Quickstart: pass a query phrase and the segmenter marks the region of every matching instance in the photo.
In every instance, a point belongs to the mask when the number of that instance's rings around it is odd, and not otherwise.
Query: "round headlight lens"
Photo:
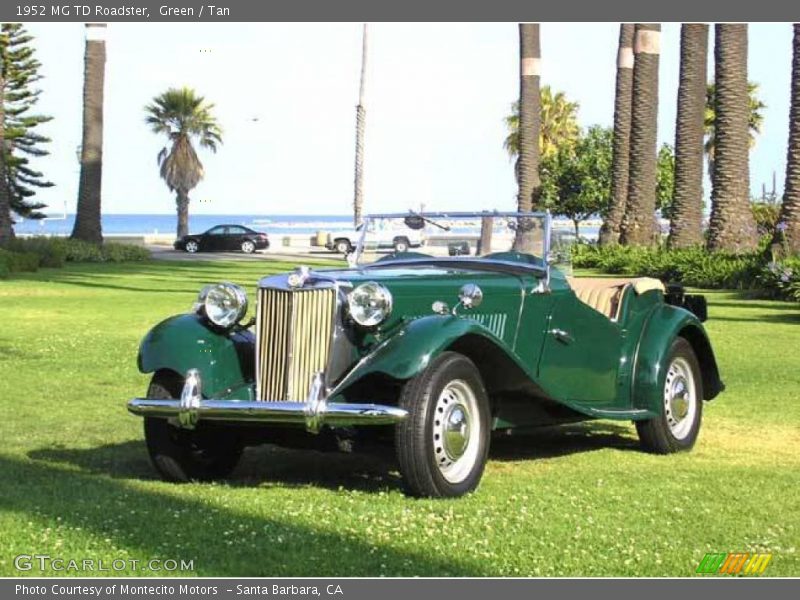
[[[225,282],[205,287],[201,292],[198,301],[202,306],[206,316],[212,323],[220,327],[228,328],[239,322],[246,314],[248,305],[246,293],[242,288],[231,283]]]
[[[390,314],[392,309],[392,296],[388,289],[375,282],[368,282],[357,287],[349,293],[348,300],[349,312],[354,321],[365,328],[377,325],[384,321]]]

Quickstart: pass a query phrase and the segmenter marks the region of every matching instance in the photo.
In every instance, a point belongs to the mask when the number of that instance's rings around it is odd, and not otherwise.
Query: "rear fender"
[[[224,397],[237,388],[241,388],[254,380],[255,339],[253,334],[246,330],[227,332],[213,330],[196,314],[184,314],[171,317],[160,323],[150,330],[140,344],[138,359],[139,370],[144,374],[166,369],[185,376],[189,369],[197,369],[202,379],[204,395],[208,397]]]
[[[634,408],[645,409],[660,414],[663,397],[663,380],[669,350],[676,337],[683,337],[691,344],[699,362],[702,375],[704,400],[710,400],[717,396],[724,388],[719,373],[718,367],[706,331],[697,316],[682,308],[666,304],[656,307],[644,326],[635,357],[632,396],[634,400]]]

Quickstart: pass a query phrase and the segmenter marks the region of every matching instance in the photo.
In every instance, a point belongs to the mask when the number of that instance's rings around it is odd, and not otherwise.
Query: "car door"
[[[557,292],[548,322],[539,367],[540,380],[545,390],[558,399],[600,409],[616,408],[618,394],[620,364],[624,331],[618,324],[580,300],[570,288]]]
[[[226,235],[225,250],[238,250],[241,248],[241,244],[247,231],[244,227],[238,226],[230,226]]]
[[[357,226],[354,231],[355,235],[349,241],[354,248],[363,234],[364,247],[368,249],[375,249],[379,246],[379,242],[376,230],[375,220],[369,220],[366,224],[362,223]],[[364,227],[366,226],[366,232],[364,232]]]
[[[219,251],[225,249],[225,240],[228,230],[227,226],[218,226],[209,230],[203,235],[202,244],[205,251]]]

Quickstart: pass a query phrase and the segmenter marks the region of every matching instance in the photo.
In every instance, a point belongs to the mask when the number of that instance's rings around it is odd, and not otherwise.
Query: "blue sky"
[[[175,201],[157,174],[156,155],[165,143],[143,125],[143,105],[170,86],[189,85],[215,103],[226,141],[216,155],[200,152],[207,176],[192,194],[192,213],[345,214],[351,210],[355,111],[360,63],[360,24],[112,24],[107,34],[103,208],[106,213],[173,213]],[[371,24],[367,91],[366,210],[404,210],[424,203],[428,209],[511,209],[516,201],[512,167],[501,145],[505,135],[503,120],[518,92],[517,24]],[[40,111],[55,117],[43,133],[53,138],[49,155],[37,164],[57,186],[39,193],[51,212],[75,212],[78,176],[76,148],[80,143],[84,31],[83,24],[35,24],[29,24],[42,66]],[[580,103],[579,120],[583,126],[612,124],[618,23],[593,24],[542,24],[542,81]],[[791,26],[786,24],[750,25],[749,78],[761,85],[761,96],[767,105],[763,132],[751,155],[752,189],[758,193],[776,170],[780,192],[785,168],[791,53]],[[664,24],[660,73],[659,141],[674,141],[675,102],[678,78],[679,24]]]

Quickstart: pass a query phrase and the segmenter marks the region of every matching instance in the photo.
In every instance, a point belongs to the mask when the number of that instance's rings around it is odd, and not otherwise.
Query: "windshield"
[[[462,260],[466,258],[486,257],[497,260],[525,263],[543,267],[550,247],[550,216],[546,213],[416,213],[368,215],[359,229],[359,237],[356,249],[349,257],[351,264],[365,265],[379,261],[400,260],[423,260],[430,257],[439,260]]]

